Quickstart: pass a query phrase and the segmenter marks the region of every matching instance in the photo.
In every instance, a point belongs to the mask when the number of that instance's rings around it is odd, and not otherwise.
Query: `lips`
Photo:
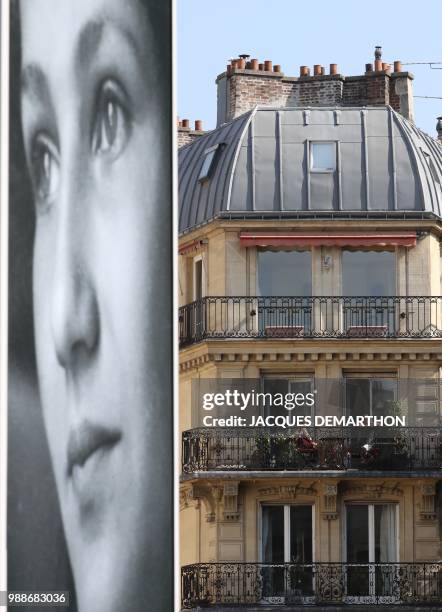
[[[121,431],[99,425],[86,420],[71,432],[69,436],[67,452],[67,473],[70,478],[75,467],[81,468],[97,451],[102,451],[109,450],[118,443],[121,438]]]

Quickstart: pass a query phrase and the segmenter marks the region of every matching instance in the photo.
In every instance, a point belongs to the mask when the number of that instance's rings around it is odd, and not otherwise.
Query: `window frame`
[[[395,509],[396,553],[396,561],[391,561],[391,563],[398,563],[400,558],[400,533],[399,529],[400,523],[400,503],[395,501],[386,500],[366,501],[361,501],[343,500],[343,506],[342,553],[342,558],[344,563],[348,563],[347,556],[347,512],[349,507],[356,506],[364,506],[368,508],[369,550],[369,558],[368,565],[377,563],[373,560],[375,557],[375,536],[374,507],[381,505],[389,505],[394,507]]]
[[[264,556],[263,543],[263,507],[276,506],[283,507],[284,511],[284,563],[291,563],[290,556],[290,508],[293,506],[307,506],[311,508],[312,534],[312,563],[315,563],[316,558],[315,554],[316,550],[316,509],[315,502],[293,503],[287,503],[276,501],[275,502],[269,501],[259,503],[258,537],[258,552],[259,562],[263,563]]]
[[[201,167],[198,176],[198,182],[202,184],[210,180],[213,174],[216,163],[216,161],[224,143],[218,143],[214,145],[205,149],[203,154]],[[210,154],[211,158],[208,164],[207,170],[203,173],[204,166]]]
[[[309,163],[309,172],[315,174],[334,174],[338,169],[338,148],[339,140],[309,140],[309,153],[308,157]],[[314,145],[322,145],[334,145],[334,153],[335,157],[334,162],[334,168],[315,168],[314,165],[314,154],[313,156]]]

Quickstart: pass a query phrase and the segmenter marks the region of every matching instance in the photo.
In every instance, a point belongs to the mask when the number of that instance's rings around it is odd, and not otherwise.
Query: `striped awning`
[[[331,233],[268,232],[253,233],[251,232],[242,232],[240,235],[241,246],[248,247],[256,246],[261,247],[302,247],[325,246],[354,247],[390,247],[394,246],[413,247],[416,245],[416,232],[391,232],[387,233],[369,232],[363,233],[359,232]]]

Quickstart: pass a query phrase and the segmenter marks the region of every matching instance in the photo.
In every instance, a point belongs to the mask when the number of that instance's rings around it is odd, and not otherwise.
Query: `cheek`
[[[61,451],[66,421],[62,407],[65,401],[62,373],[56,358],[51,328],[52,256],[53,248],[50,236],[43,228],[37,226],[34,245],[33,276],[33,301],[36,353],[40,395],[46,431],[52,457],[58,458]],[[54,466],[56,471],[60,462],[55,461]]]

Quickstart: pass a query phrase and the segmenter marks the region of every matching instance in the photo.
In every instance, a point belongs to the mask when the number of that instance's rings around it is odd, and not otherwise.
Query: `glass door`
[[[258,271],[257,279],[259,328],[260,335],[275,337],[300,337],[312,335],[312,264],[310,251],[258,251],[257,263]]]
[[[353,251],[343,250],[342,255],[342,276],[344,333],[353,337],[383,337],[392,334],[396,327],[396,302],[394,297],[396,293],[396,257],[394,252]]]
[[[313,601],[313,505],[269,505],[262,507],[262,560],[263,598],[266,603],[308,603]]]
[[[395,562],[397,561],[397,504],[362,504],[360,505],[347,505],[346,510],[345,549],[346,565],[346,593],[347,603],[375,603],[380,600],[386,603],[390,603],[398,600]]]
[[[367,416],[378,417],[390,415],[395,416],[400,413],[397,401],[398,391],[398,380],[391,374],[355,374],[345,375],[345,412],[348,417]],[[385,469],[400,468],[405,460],[402,452],[403,448],[397,441],[397,434],[386,429],[373,427],[369,428],[351,428],[349,437],[352,457],[353,461],[352,465],[361,469]]]

